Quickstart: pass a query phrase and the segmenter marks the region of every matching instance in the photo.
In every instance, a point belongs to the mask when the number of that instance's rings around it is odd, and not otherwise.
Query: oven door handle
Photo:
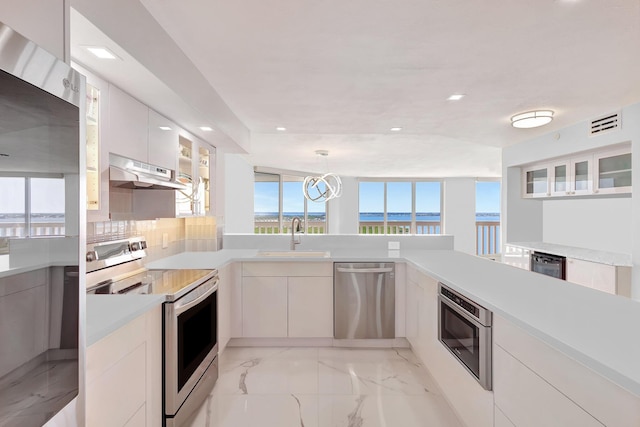
[[[440,295],[438,295],[439,300],[464,318],[472,323],[476,326],[481,328],[486,327],[478,319],[474,317],[458,306],[454,303],[448,300]]]
[[[174,305],[174,310],[176,316],[184,312],[197,305],[212,294],[218,290],[219,277],[215,277],[202,284],[179,300]]]

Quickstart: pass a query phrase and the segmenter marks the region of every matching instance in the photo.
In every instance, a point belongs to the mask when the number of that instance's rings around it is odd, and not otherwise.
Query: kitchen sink
[[[283,251],[259,251],[257,256],[262,257],[285,257],[306,258],[317,257],[326,258],[330,256],[330,251],[303,251],[285,250]]]

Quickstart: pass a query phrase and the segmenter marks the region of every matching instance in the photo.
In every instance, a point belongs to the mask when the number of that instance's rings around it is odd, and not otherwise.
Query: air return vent
[[[621,116],[620,112],[617,112],[603,116],[592,121],[589,132],[590,136],[596,136],[613,131],[619,130],[621,127]]]

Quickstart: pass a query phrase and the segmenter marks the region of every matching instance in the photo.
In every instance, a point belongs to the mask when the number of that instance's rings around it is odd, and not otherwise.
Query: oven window
[[[217,300],[217,292],[215,292],[195,307],[191,308],[178,316],[178,390],[179,392],[203,360],[211,350],[217,344],[217,318],[216,314]]]
[[[479,378],[480,349],[479,348],[479,328],[469,321],[448,307],[445,303],[441,303],[441,337],[442,341],[471,371],[475,376]]]

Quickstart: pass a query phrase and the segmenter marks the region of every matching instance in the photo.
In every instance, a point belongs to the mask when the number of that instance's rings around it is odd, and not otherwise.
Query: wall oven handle
[[[463,310],[454,303],[439,295],[438,297],[440,301],[445,304],[454,311],[478,327],[486,327],[479,320]]]
[[[174,303],[174,308],[176,316],[197,305],[212,294],[218,290],[219,277],[215,277],[198,286],[192,291]]]
[[[391,268],[351,268],[337,267],[337,271],[339,272],[346,273],[388,273],[393,271],[393,269]]]

